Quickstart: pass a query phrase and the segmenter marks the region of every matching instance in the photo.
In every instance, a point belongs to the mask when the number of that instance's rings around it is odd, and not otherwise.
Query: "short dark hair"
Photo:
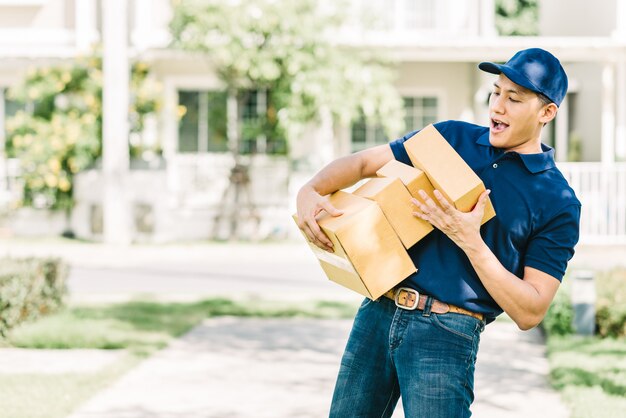
[[[545,95],[541,93],[537,92],[535,92],[541,102],[542,106],[545,106],[551,104],[549,103],[553,103],[553,101]]]

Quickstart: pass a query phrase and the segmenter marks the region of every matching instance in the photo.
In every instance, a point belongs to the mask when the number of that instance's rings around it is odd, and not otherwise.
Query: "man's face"
[[[519,153],[536,153],[541,152],[540,138],[541,128],[545,122],[544,107],[536,93],[514,83],[503,74],[500,74],[494,85],[489,101],[490,123],[490,142],[492,146],[509,151],[515,151]]]

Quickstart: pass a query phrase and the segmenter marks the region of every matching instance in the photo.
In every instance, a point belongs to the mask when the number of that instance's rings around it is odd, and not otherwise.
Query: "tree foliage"
[[[496,17],[495,22],[499,34],[503,36],[533,36],[538,34],[538,5],[537,0],[496,0]]]
[[[23,82],[8,91],[8,98],[22,104],[23,109],[6,121],[7,136],[6,151],[8,156],[20,160],[24,184],[23,205],[41,208],[68,209],[73,206],[73,179],[75,174],[94,164],[101,154],[102,142],[102,62],[100,56],[77,58],[73,63],[31,69]],[[141,131],[145,114],[156,111],[158,104],[154,87],[148,78],[148,67],[142,63],[137,63],[133,65],[131,81],[132,93],[129,116],[132,131]]]
[[[277,119],[276,129],[282,130],[291,138],[304,123],[317,119],[321,109],[329,111],[335,121],[347,126],[362,111],[369,120],[382,123],[387,132],[395,134],[402,130],[402,104],[398,94],[392,85],[394,75],[385,63],[354,49],[337,47],[332,39],[344,22],[341,12],[343,3],[322,6],[314,0],[277,1],[273,0],[174,0],[175,11],[171,26],[175,47],[207,54],[226,88],[239,92],[249,89],[266,89],[271,93],[272,109]]]

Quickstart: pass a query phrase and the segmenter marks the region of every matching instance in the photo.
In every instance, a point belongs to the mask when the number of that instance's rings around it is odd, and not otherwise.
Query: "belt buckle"
[[[394,300],[397,307],[403,309],[411,311],[417,309],[419,302],[419,293],[414,289],[403,287],[399,287],[394,296]],[[414,303],[410,306],[401,304],[399,300],[402,291],[406,291],[410,295],[412,294],[414,297],[413,301]],[[412,298],[407,297],[407,300],[410,300]]]

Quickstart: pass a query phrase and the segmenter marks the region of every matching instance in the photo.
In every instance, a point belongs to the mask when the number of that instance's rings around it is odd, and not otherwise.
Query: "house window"
[[[403,97],[405,116],[405,127],[407,131],[411,131],[421,129],[429,124],[437,122],[438,118],[438,101],[437,97]]]
[[[228,152],[226,103],[227,97],[226,92],[214,91],[179,91],[179,108],[183,114],[179,124],[179,152]]]
[[[361,115],[359,119],[352,124],[351,132],[352,144],[352,152],[360,151],[373,146],[388,143],[388,139],[381,125],[375,124],[367,123],[365,116]]]
[[[438,101],[437,97],[403,97],[405,116],[405,130],[409,132],[414,130],[421,129],[429,124],[437,122],[438,118]],[[385,134],[382,126],[368,123],[362,115],[357,121],[353,123],[351,130],[352,148],[352,152],[356,152],[376,145],[388,143],[389,139]]]
[[[227,92],[217,92],[179,91],[179,105],[183,114],[179,126],[179,152],[228,152],[227,123],[228,119],[227,108]],[[240,148],[240,154],[286,154],[287,149],[286,141],[277,128],[276,112],[271,103],[271,96],[267,91],[261,90],[242,91],[237,98],[239,108]]]
[[[241,143],[240,152],[243,154],[277,154],[282,155],[286,154],[287,150],[286,140],[278,127],[276,110],[272,103],[272,99],[271,92],[264,90],[251,90],[241,92],[238,102],[241,107],[240,117],[241,131]]]
[[[0,150],[4,149],[6,138],[6,120],[11,117],[15,115],[18,111],[23,110],[27,110],[27,106],[25,105],[7,98],[7,89],[0,88]]]

